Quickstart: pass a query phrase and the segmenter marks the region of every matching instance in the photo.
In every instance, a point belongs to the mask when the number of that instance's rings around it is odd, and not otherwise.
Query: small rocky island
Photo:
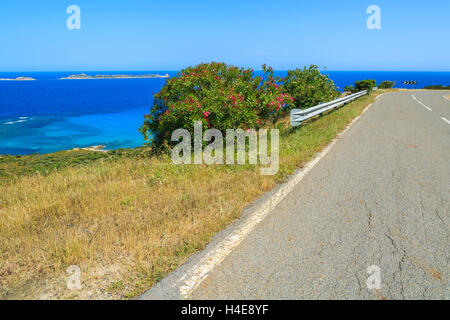
[[[5,78],[0,78],[0,81],[30,81],[37,80],[31,77],[27,77],[21,76],[22,77],[13,78],[15,79]]]
[[[137,75],[129,75],[125,74],[113,75],[101,75],[99,74],[94,76],[88,75],[84,73],[80,73],[82,74],[71,75],[67,77],[59,78],[63,80],[72,79],[125,79],[156,78],[169,78],[169,74],[161,75],[157,74]]]

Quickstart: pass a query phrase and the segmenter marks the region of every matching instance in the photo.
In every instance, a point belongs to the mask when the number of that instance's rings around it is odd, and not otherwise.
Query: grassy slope
[[[0,297],[7,298],[27,297],[32,298],[87,298],[132,297],[146,290],[162,277],[185,261],[187,257],[207,244],[212,236],[238,218],[244,207],[272,188],[311,158],[326,145],[376,97],[374,93],[371,97],[364,97],[338,110],[294,130],[289,128],[288,118],[281,122],[280,169],[276,176],[261,176],[257,166],[195,165],[173,165],[168,157],[157,158],[146,156],[145,149],[125,150],[105,153],[97,153],[81,151],[62,152],[49,155],[20,157],[3,156],[0,160],[0,277]],[[72,264],[81,266],[84,289],[79,292],[65,290],[65,269]]]

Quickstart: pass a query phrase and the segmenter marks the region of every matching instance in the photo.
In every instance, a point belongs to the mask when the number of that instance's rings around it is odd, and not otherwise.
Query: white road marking
[[[234,231],[209,252],[193,267],[184,274],[179,281],[181,284],[179,288],[180,296],[185,299],[189,297],[196,288],[208,277],[209,273],[227,257],[267,215],[269,215],[272,211],[294,188],[307,174],[332,148],[336,143],[365,112],[369,109],[372,104],[369,104],[363,111],[360,116],[356,117],[332,142],[300,171],[295,174],[273,195],[264,203],[260,209],[247,218],[246,222],[236,230]]]
[[[412,98],[415,100],[424,107],[430,111],[432,111],[432,109],[424,104],[416,98],[414,94],[412,94]]]
[[[444,117],[441,117],[442,121],[443,120],[448,124],[450,124],[450,121]]]

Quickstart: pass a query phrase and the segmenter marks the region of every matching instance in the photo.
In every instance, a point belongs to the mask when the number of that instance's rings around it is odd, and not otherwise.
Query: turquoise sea
[[[106,145],[106,149],[115,149],[141,146],[144,142],[143,138],[138,129],[142,123],[144,115],[149,112],[153,94],[159,91],[167,79],[106,79],[84,80],[57,80],[61,77],[82,72],[76,71],[64,72],[0,72],[0,78],[14,78],[20,76],[31,76],[37,81],[0,81],[0,154],[20,154],[47,153],[79,147],[86,147],[94,145]],[[356,80],[375,79],[379,82],[386,80],[396,81],[396,87],[404,88],[403,81],[417,81],[415,88],[422,88],[429,85],[450,85],[450,72],[393,72],[371,71],[325,71],[340,89]],[[153,73],[175,75],[176,71],[141,71],[137,72],[125,71],[86,71],[87,74],[144,74]],[[287,72],[276,72],[280,76],[284,76]]]

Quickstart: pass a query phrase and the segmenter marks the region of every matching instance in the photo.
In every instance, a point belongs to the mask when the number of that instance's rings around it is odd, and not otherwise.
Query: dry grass
[[[239,166],[173,165],[168,157],[144,159],[125,158],[112,161],[101,159],[85,166],[61,168],[47,175],[37,174],[18,177],[0,183],[0,298],[122,298],[132,297],[146,290],[162,277],[184,262],[188,256],[204,247],[217,232],[223,229],[239,216],[245,207],[294,171],[330,142],[336,135],[374,99],[375,93],[295,130],[289,130],[285,120],[277,125],[286,128],[281,134],[280,159],[280,170],[276,176],[261,176],[257,166]],[[65,269],[72,264],[80,266],[82,270],[83,291],[75,292],[66,290]]]

